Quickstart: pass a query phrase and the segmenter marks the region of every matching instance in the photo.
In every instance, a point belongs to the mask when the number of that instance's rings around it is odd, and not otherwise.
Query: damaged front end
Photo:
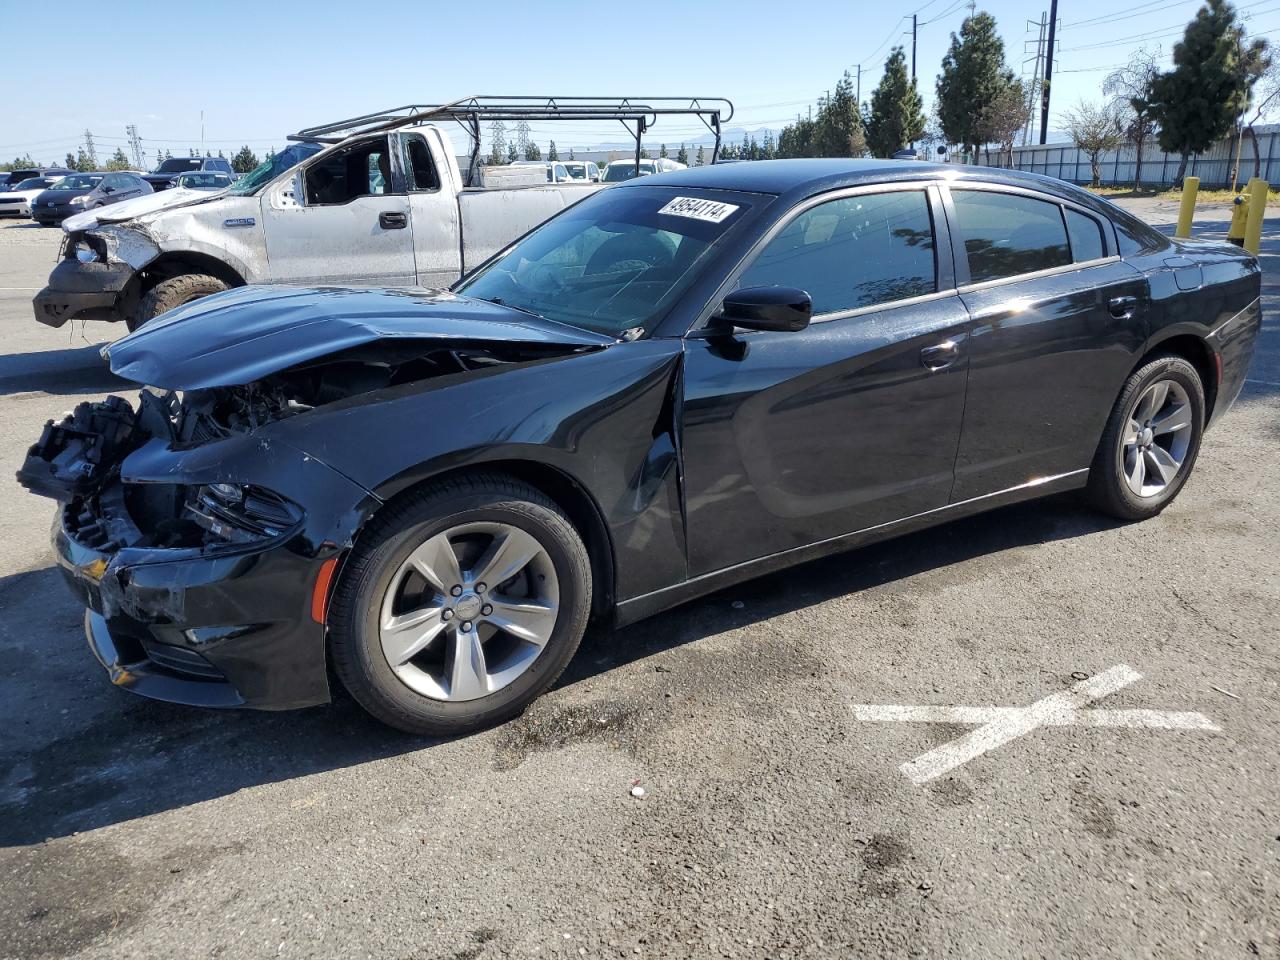
[[[138,273],[161,254],[159,245],[139,226],[111,224],[69,233],[64,240],[61,259],[50,275],[48,284],[32,299],[35,318],[46,325],[58,327],[73,319],[119,321],[132,316],[137,308],[141,290]]]
[[[251,419],[267,417],[266,405],[237,391],[206,391],[193,397],[143,390],[137,408],[119,396],[80,405],[60,423],[49,422],[18,473],[19,482],[33,492],[59,501],[52,537],[58,563],[75,595],[86,604],[86,632],[91,646],[116,685],[153,698],[204,706],[287,708],[327,702],[322,594],[316,603],[317,583],[325,586],[345,542],[371,498],[362,488],[305,454],[279,442],[252,436]]]

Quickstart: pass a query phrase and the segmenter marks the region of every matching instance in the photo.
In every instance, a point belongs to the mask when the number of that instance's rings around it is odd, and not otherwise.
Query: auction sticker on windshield
[[[719,224],[740,208],[736,205],[722,202],[690,197],[675,197],[658,211],[661,214],[696,219]]]

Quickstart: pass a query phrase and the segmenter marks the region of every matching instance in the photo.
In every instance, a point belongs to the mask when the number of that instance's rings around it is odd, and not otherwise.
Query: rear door
[[[960,296],[971,314],[969,381],[952,498],[958,502],[1088,468],[1106,420],[1145,337],[1148,300],[1146,279],[1117,256],[1114,236],[1100,217],[1085,208],[1032,191],[1000,186],[965,183],[950,187],[948,208],[961,282]]]
[[[736,332],[687,337],[682,428],[691,576],[945,507],[952,487],[955,453],[964,406],[968,315],[956,292],[938,190],[918,183],[842,192],[803,206],[778,225],[732,283],[732,287],[795,286],[812,295],[815,317],[802,332]]]
[[[321,157],[301,170],[293,181],[304,193],[299,204],[296,189],[278,187],[263,197],[263,216],[271,280],[285,282],[384,285],[412,285],[415,281],[414,252],[404,171],[387,135],[355,142]]]

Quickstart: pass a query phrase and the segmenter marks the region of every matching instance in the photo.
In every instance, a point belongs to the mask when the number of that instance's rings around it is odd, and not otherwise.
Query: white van
[[[686,169],[686,165],[668,158],[640,159],[638,174],[636,160],[615,160],[608,164],[603,178],[603,182],[620,182],[640,176],[644,176],[677,170]]]

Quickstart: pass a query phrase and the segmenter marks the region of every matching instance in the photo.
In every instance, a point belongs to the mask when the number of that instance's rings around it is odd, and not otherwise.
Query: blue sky
[[[734,126],[778,128],[835,84],[842,71],[863,62],[863,99],[876,84],[891,44],[909,42],[910,13],[919,9],[918,74],[928,107],[942,55],[969,7],[955,0],[868,4],[814,0],[791,4],[745,0],[649,4],[490,0],[483,5],[371,2],[362,6],[318,0],[302,5],[230,2],[193,6],[73,1],[56,5],[18,4],[3,17],[3,61],[4,95],[0,107],[0,158],[30,153],[39,161],[58,161],[92,129],[101,159],[125,141],[125,125],[136,123],[147,147],[179,151],[200,144],[203,108],[205,147],[230,153],[246,142],[260,153],[302,126],[408,102],[438,102],[469,94],[722,95],[739,105]],[[1199,0],[1060,0],[1059,56],[1055,68],[1053,115],[1084,98],[1098,99],[1105,72],[1142,44],[1163,46],[1166,57]],[[995,0],[977,5],[998,18],[1010,66],[1021,73],[1025,42],[1036,40],[1026,25],[1049,3]],[[534,131],[539,141],[553,135],[561,147],[619,139],[616,127],[561,125]],[[1280,42],[1280,0],[1246,0],[1238,5],[1253,30]],[[651,139],[674,144],[697,133],[691,121],[669,121],[654,129]]]

